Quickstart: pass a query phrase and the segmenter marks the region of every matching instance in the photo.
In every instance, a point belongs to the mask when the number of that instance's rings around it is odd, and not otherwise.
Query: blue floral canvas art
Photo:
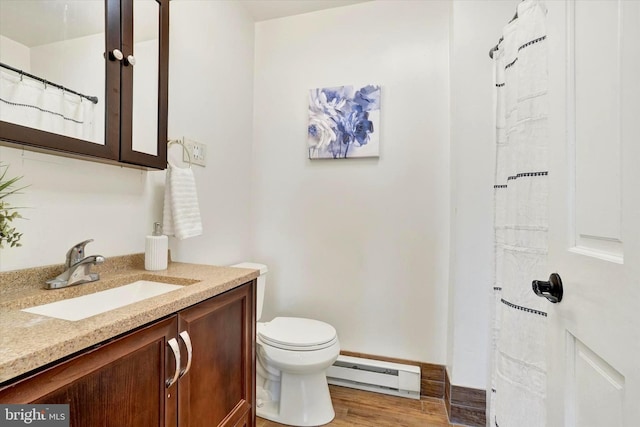
[[[379,157],[380,87],[378,85],[368,85],[356,90],[351,86],[315,89],[310,90],[309,109],[308,142],[308,153],[310,159],[373,157]]]

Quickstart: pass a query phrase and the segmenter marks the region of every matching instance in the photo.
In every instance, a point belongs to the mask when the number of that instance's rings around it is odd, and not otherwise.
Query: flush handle
[[[558,273],[552,273],[550,276],[548,281],[542,281],[536,280],[532,281],[532,286],[534,293],[540,297],[544,297],[548,299],[551,303],[558,303],[562,301],[563,293],[563,289],[561,277]]]

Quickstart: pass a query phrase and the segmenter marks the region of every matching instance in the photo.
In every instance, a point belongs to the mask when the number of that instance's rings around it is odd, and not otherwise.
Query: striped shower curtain
[[[490,425],[498,427],[540,427],[545,425],[546,369],[545,355],[546,299],[537,297],[531,290],[532,279],[547,276],[548,184],[548,166],[547,151],[548,137],[546,9],[543,3],[537,0],[526,0],[518,5],[517,18],[503,29],[503,39],[495,56],[497,103],[496,128],[496,166],[494,192],[495,214],[495,279],[492,292],[494,296],[492,335],[492,372],[489,411]]]
[[[105,136],[96,134],[96,128],[94,124],[94,104],[75,95],[50,85],[22,76],[11,71],[0,70],[0,120],[53,133],[95,142],[101,141]]]

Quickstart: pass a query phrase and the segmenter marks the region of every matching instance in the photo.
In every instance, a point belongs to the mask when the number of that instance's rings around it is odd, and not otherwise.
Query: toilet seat
[[[257,334],[261,341],[266,345],[285,350],[300,351],[310,351],[323,349],[332,346],[337,340],[337,334],[335,328],[328,324],[317,320],[303,318],[285,317],[276,317],[272,321],[265,323],[259,323],[257,329]]]

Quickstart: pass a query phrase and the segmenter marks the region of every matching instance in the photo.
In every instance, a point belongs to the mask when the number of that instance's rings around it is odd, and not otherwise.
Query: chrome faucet
[[[55,278],[51,279],[46,282],[45,289],[56,289],[99,280],[99,273],[90,273],[91,266],[103,263],[105,260],[104,256],[94,255],[84,257],[84,249],[87,244],[93,241],[93,239],[89,239],[73,246],[66,254],[66,270]]]

